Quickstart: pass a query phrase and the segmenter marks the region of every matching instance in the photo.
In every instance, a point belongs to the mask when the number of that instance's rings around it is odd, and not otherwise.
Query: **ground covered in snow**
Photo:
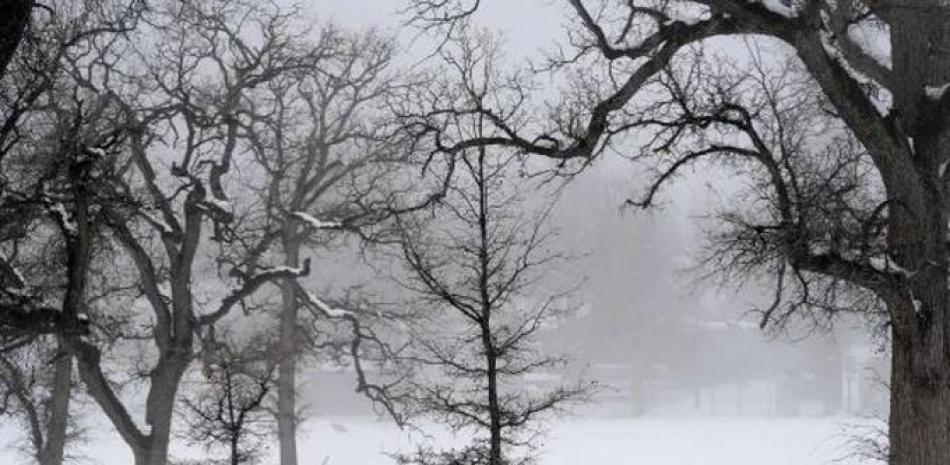
[[[584,463],[679,465],[848,465],[860,462],[852,456],[855,448],[853,437],[864,430],[857,425],[867,425],[865,421],[843,418],[718,418],[696,419],[647,418],[643,419],[578,419],[553,422],[543,445],[540,465],[579,465]],[[395,463],[385,453],[411,450],[413,442],[424,441],[422,437],[398,431],[389,424],[364,417],[334,417],[309,422],[306,426],[306,436],[301,442],[301,463],[307,465],[391,465]],[[105,428],[94,428],[92,441],[83,449],[84,463],[108,465],[132,464],[131,457],[123,443]],[[29,463],[23,457],[8,447],[0,450],[0,464]],[[8,424],[0,427],[0,438],[5,443],[11,439],[16,427]],[[176,449],[178,456],[202,457],[202,450]],[[443,435],[433,439],[445,445],[452,440]],[[270,451],[266,464],[275,464],[274,451]]]

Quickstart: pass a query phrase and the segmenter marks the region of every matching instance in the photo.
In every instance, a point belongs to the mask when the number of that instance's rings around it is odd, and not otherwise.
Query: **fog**
[[[659,191],[657,207],[641,210],[627,201],[643,194],[657,167],[634,156],[642,140],[626,140],[583,169],[557,171],[549,160],[523,159],[506,179],[525,189],[523,203],[504,220],[524,220],[549,205],[550,238],[543,251],[558,254],[544,274],[525,280],[565,309],[526,322],[504,322],[502,336],[486,335],[481,341],[519,339],[519,330],[537,324],[536,341],[509,352],[553,357],[525,368],[510,361],[499,362],[517,378],[500,387],[528,396],[569,386],[585,386],[571,392],[519,443],[537,452],[539,465],[598,463],[822,464],[855,459],[887,418],[889,365],[885,329],[877,322],[842,313],[829,318],[793,318],[779,327],[760,325],[774,292],[772,277],[755,275],[742,279],[713,273],[706,262],[708,239],[721,226],[717,214],[743,202],[744,182],[729,166],[696,163]],[[428,262],[413,249],[373,250],[364,235],[329,239],[310,250],[304,241],[302,258],[265,271],[294,273],[304,291],[283,288],[318,317],[355,326],[311,327],[314,346],[339,352],[303,362],[296,373],[300,463],[326,465],[368,465],[395,463],[390,455],[431,448],[463,447],[480,436],[438,414],[451,407],[464,413],[464,401],[452,406],[452,394],[470,393],[475,375],[463,362],[466,323],[473,320],[465,303],[449,302],[464,316],[451,322],[424,313],[438,297],[453,297],[430,284],[441,267],[467,269],[453,255]],[[567,43],[568,8],[559,0],[484,1],[473,22],[499,36],[505,62],[514,68],[537,64]],[[441,43],[439,34],[409,25],[404,0],[312,0],[303,7],[316,28],[329,21],[345,30],[376,30],[398,44],[394,61],[407,73],[428,68]],[[421,365],[419,377],[402,396],[430,395],[411,421],[399,426],[385,396],[361,384],[366,371],[397,388],[403,380],[382,355],[359,366],[342,354],[351,347],[339,337],[350,332]],[[75,452],[94,464],[134,463],[127,436],[115,429],[93,400],[82,396],[76,407],[90,436]],[[155,356],[147,338],[131,338],[107,361],[133,368],[112,383],[134,418],[146,418],[152,397],[143,379],[158,380],[143,360]],[[254,309],[278,304],[278,290],[221,319],[222,325],[196,335],[229,334],[254,347],[256,331],[280,319]],[[435,226],[428,240],[453,239],[476,230],[477,219],[454,230],[433,215],[409,226]],[[202,461],[211,445],[190,439],[173,441],[170,454],[188,464]],[[199,271],[223,281],[251,276],[222,273],[223,264],[244,263],[229,255],[208,253]],[[373,306],[382,329],[360,327],[354,311],[335,301],[349,302],[352,293],[361,295],[352,301]],[[208,306],[228,301],[227,289],[217,280],[188,288]],[[209,359],[194,357],[202,366],[182,370],[186,394],[210,378]],[[311,217],[287,210],[318,232],[346,229],[335,217]],[[279,464],[274,427],[259,441],[261,463]],[[427,343],[430,359],[409,350],[414,339],[456,334],[459,340]],[[251,210],[257,190],[247,189],[231,196],[228,208]],[[482,187],[485,168],[468,166],[472,184],[499,196],[508,192]],[[14,446],[0,453],[0,464],[14,463],[26,454]],[[266,171],[238,163],[241,177],[255,181]],[[0,438],[19,434],[19,422],[0,425]],[[564,83],[545,81],[539,94],[554,96]],[[518,295],[510,300],[528,309],[544,301]],[[129,298],[129,312],[148,308],[141,294]],[[170,301],[170,280],[155,285],[155,294]],[[129,421],[143,431],[153,428],[152,419]],[[385,246],[418,239],[416,229]],[[134,322],[144,328],[159,324],[149,317]],[[417,326],[388,322],[392,313]],[[171,228],[151,216],[145,219],[155,228]],[[530,250],[530,236],[511,241]],[[414,186],[414,179],[402,173],[397,182]],[[448,212],[462,218],[468,210],[458,207]],[[449,189],[471,207],[472,199]],[[481,237],[493,231],[481,221]],[[470,282],[447,280],[466,289]],[[713,46],[740,46],[727,40]],[[445,365],[456,378],[441,375]],[[430,294],[410,297],[421,288]]]
[[[607,159],[569,180],[560,197],[553,222],[559,232],[558,247],[577,255],[572,270],[583,278],[578,294],[583,309],[545,336],[545,344],[569,355],[575,368],[608,386],[592,404],[579,408],[577,414],[599,416],[719,417],[724,416],[782,417],[847,416],[885,418],[887,409],[887,359],[880,342],[880,329],[864,321],[842,316],[830,326],[816,329],[804,324],[774,334],[759,330],[760,315],[749,312],[769,299],[767,288],[752,279],[746,284],[722,282],[698,264],[705,230],[718,206],[737,200],[729,196],[738,181],[712,166],[695,168],[662,194],[662,207],[645,211],[624,205],[626,200],[642,190],[644,165],[610,153]],[[477,23],[501,35],[506,55],[514,62],[549,52],[562,40],[568,17],[562,3],[549,0],[521,0],[509,2],[487,2],[477,16]],[[424,57],[432,53],[436,44],[425,33],[403,27],[407,17],[399,0],[323,0],[311,4],[316,18],[329,19],[341,25],[396,31],[406,55]],[[315,378],[313,388],[316,412],[347,413]]]

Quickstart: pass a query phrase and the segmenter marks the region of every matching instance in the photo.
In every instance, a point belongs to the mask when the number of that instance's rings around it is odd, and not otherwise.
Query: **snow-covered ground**
[[[717,418],[695,419],[646,418],[642,419],[583,419],[558,421],[551,424],[549,435],[540,446],[543,452],[539,465],[579,465],[584,463],[679,465],[848,465],[859,462],[854,459],[844,461],[854,452],[851,437],[857,432],[854,425],[864,423],[858,420],[842,418],[802,418],[780,419],[758,418]],[[307,423],[305,438],[300,442],[301,462],[306,465],[393,465],[385,453],[411,449],[412,442],[424,439],[417,434],[410,437],[388,424],[364,417],[333,417]],[[90,464],[115,465],[132,464],[131,455],[119,439],[104,427],[93,430],[95,437],[82,453]],[[0,451],[0,464],[11,465],[28,462],[8,448]],[[9,441],[15,426],[0,426],[0,440]],[[200,456],[201,450],[177,449],[177,456]],[[434,441],[444,444],[451,442],[451,438],[439,437]],[[276,463],[270,450],[266,464]]]

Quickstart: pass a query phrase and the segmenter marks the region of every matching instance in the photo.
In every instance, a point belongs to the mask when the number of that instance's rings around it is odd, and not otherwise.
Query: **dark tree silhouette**
[[[0,27],[0,79],[6,74],[7,68],[24,36],[34,4],[33,0],[2,0],[0,3]]]
[[[414,304],[422,313],[402,359],[417,367],[416,375],[408,384],[409,412],[438,419],[453,429],[473,432],[476,442],[460,450],[437,452],[427,448],[399,459],[404,463],[429,464],[476,464],[499,465],[530,462],[531,458],[521,450],[537,439],[539,420],[587,397],[594,385],[561,381],[529,389],[531,377],[541,374],[555,377],[565,359],[540,352],[536,339],[542,330],[570,311],[571,285],[550,290],[545,271],[568,258],[551,250],[549,240],[553,234],[545,224],[552,203],[533,209],[523,198],[529,190],[543,191],[543,187],[520,176],[521,160],[509,151],[477,146],[454,153],[451,159],[431,162],[453,174],[444,196],[422,215],[397,215],[399,253],[408,277],[399,280],[418,300]],[[461,41],[446,48],[444,57],[455,66],[462,83],[443,80],[442,95],[452,95],[480,107],[499,83],[491,73],[498,61],[495,47],[488,41]],[[443,128],[455,134],[479,139],[490,122],[482,118],[462,123],[450,119]],[[426,106],[425,97],[410,100]]]
[[[854,198],[846,206],[823,203],[840,197],[824,195],[810,211],[797,211],[796,192],[781,193],[782,188],[794,189],[785,164],[788,141],[756,141],[755,134],[771,123],[767,114],[732,109],[690,126],[683,136],[729,127],[739,139],[731,148],[707,147],[708,151],[680,145],[649,145],[647,152],[661,159],[669,152],[677,159],[662,173],[671,173],[706,154],[731,163],[757,163],[773,199],[791,199],[787,205],[774,205],[776,223],[760,223],[761,218],[731,222],[748,226],[746,244],[761,239],[772,245],[765,268],[778,274],[777,281],[804,280],[812,283],[777,287],[776,294],[802,304],[785,308],[820,310],[828,301],[858,303],[863,298],[863,311],[877,316],[883,308],[889,326],[892,360],[889,461],[896,465],[934,465],[950,462],[950,329],[950,290],[948,286],[947,158],[949,139],[950,82],[950,6],[941,0],[779,0],[594,1],[568,0],[576,27],[569,36],[570,46],[547,63],[545,70],[569,77],[573,84],[562,100],[539,109],[504,102],[487,106],[446,106],[417,115],[418,129],[439,142],[440,152],[451,154],[479,145],[510,148],[567,162],[588,163],[609,148],[628,153],[631,129],[642,127],[641,109],[649,106],[657,78],[691,48],[737,36],[756,42],[774,44],[804,72],[809,87],[821,93],[823,104],[812,109],[831,115],[838,139],[826,147],[820,137],[810,137],[802,157],[813,175],[806,188],[821,191],[820,179],[849,183],[835,167],[858,166],[869,171],[858,180],[879,185],[853,215]],[[417,24],[454,36],[464,35],[479,6],[480,0],[412,0],[410,10]],[[453,139],[435,121],[447,114],[490,121],[493,129],[479,138]],[[847,230],[844,238],[810,234],[805,221],[816,222],[842,207],[848,216],[834,220],[832,230]],[[864,250],[851,238],[871,235],[872,250]],[[809,287],[832,299],[802,296],[796,290]],[[694,82],[711,92],[722,86],[716,79]],[[833,152],[835,162],[824,165],[822,146]],[[516,125],[501,116],[510,111],[519,114]],[[548,110],[543,120],[529,117]],[[636,200],[647,207],[648,199]]]
[[[258,462],[267,438],[271,434],[273,419],[265,408],[265,401],[275,382],[274,366],[269,355],[261,354],[259,344],[248,344],[244,352],[234,352],[228,344],[213,344],[208,350],[212,353],[205,354],[203,371],[205,382],[196,395],[186,396],[183,402],[185,406],[185,420],[188,426],[186,437],[191,443],[202,445],[207,449],[225,448],[228,452],[228,458],[218,461],[230,465],[253,464]]]
[[[74,435],[70,431],[70,399],[73,386],[73,355],[69,350],[69,340],[83,338],[90,333],[87,306],[90,295],[89,275],[98,234],[97,211],[110,202],[95,186],[106,165],[103,158],[114,151],[119,139],[111,106],[75,86],[70,67],[77,58],[77,49],[113,39],[134,26],[139,11],[133,8],[85,4],[69,9],[56,2],[44,6],[44,12],[33,20],[27,39],[7,70],[2,90],[2,123],[0,127],[0,161],[4,175],[0,184],[0,214],[3,224],[0,242],[0,346],[4,367],[4,384],[19,406],[15,411],[28,427],[29,444],[40,464],[62,464],[67,443]],[[34,376],[36,364],[50,367],[50,376]]]
[[[43,332],[54,334],[76,361],[83,385],[131,448],[137,463],[166,464],[174,405],[180,382],[195,357],[196,336],[206,332],[262,286],[309,272],[307,260],[300,267],[265,268],[256,260],[274,236],[262,235],[252,216],[228,195],[230,175],[242,143],[243,125],[255,117],[254,89],[288,73],[305,68],[318,58],[289,23],[291,14],[271,5],[241,2],[200,3],[154,2],[146,9],[118,10],[112,21],[89,29],[68,21],[50,45],[50,52],[25,55],[52,73],[35,78],[21,77],[25,96],[11,99],[0,139],[4,160],[21,163],[35,153],[28,150],[77,132],[82,136],[65,141],[63,154],[49,163],[57,169],[35,175],[37,181],[26,189],[39,214],[25,217],[34,228],[43,221],[61,231],[58,241],[64,251],[68,281],[63,312],[5,282],[3,325],[17,344]],[[115,340],[152,341],[155,356],[140,363],[152,366],[130,375],[149,380],[143,430],[122,400],[104,362],[109,351],[122,346]],[[93,246],[104,264],[120,268],[121,290],[106,282],[116,295],[98,302],[106,311],[83,313],[87,283],[106,274],[89,272]],[[113,334],[115,321],[135,298],[146,307],[130,320],[146,321],[147,334]],[[205,306],[195,300],[195,292],[208,263],[217,263],[219,273],[204,273],[202,277],[217,282],[223,294],[215,305]],[[65,90],[59,98],[78,102],[72,111],[58,111],[46,99],[51,89]],[[14,215],[24,203],[22,196],[8,195],[4,197],[4,210]],[[34,179],[24,170],[9,187],[19,189]],[[223,64],[210,83],[203,71],[208,63]],[[99,329],[92,338],[81,329],[84,315]],[[62,124],[52,137],[33,137],[53,124]],[[259,50],[246,46],[250,34],[265,41]],[[156,38],[159,46],[149,47],[144,37]],[[177,161],[165,165],[171,152]],[[43,120],[39,108],[50,113]],[[97,9],[107,4],[90,2]]]

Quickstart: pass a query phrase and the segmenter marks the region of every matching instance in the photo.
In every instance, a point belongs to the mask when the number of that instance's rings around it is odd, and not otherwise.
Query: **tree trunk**
[[[146,422],[150,427],[149,434],[143,434],[104,376],[101,365],[101,355],[95,347],[77,340],[66,340],[72,347],[72,352],[77,356],[80,376],[89,393],[110,420],[117,431],[132,451],[135,465],[167,465],[175,398],[182,377],[190,361],[190,341],[182,343],[187,346],[176,353],[164,354],[150,376],[150,386],[146,406]]]
[[[950,369],[944,364],[938,365],[940,372],[929,375],[916,373],[914,359],[925,355],[923,351],[895,337],[891,365],[891,403],[890,426],[890,465],[944,465],[950,463],[950,388],[946,381],[950,375]]]
[[[894,93],[895,107],[901,112],[900,121],[910,134],[914,145],[911,155],[915,174],[919,177],[920,200],[906,195],[889,195],[890,200],[910,208],[892,208],[888,233],[888,244],[899,265],[910,271],[903,303],[890,302],[889,309],[892,316],[892,363],[889,429],[889,461],[891,465],[950,465],[950,325],[947,264],[948,184],[940,165],[947,162],[947,154],[950,149],[950,127],[947,123],[946,103],[927,98],[922,90],[929,86],[940,87],[950,80],[950,25],[947,21],[946,1],[930,0],[892,0],[890,24],[894,74],[896,82]],[[882,172],[892,168],[884,166]]]
[[[49,421],[47,426],[46,441],[41,453],[41,465],[62,465],[68,430],[69,407],[72,384],[72,372],[73,362],[72,355],[62,349],[62,345],[60,342],[60,352],[54,366],[54,373],[53,384],[50,402]]]
[[[233,434],[230,441],[231,461],[230,459],[231,465],[240,465],[239,445],[239,437],[237,434]]]
[[[146,421],[151,427],[151,432],[145,439],[144,453],[141,458],[137,457],[136,465],[167,465],[168,455],[174,411],[174,405],[181,379],[191,359],[185,355],[180,359],[173,356],[168,360],[160,361],[157,368],[151,377],[151,384],[147,402]],[[190,355],[190,348],[184,353]]]
[[[280,453],[280,465],[298,465],[296,441],[297,425],[296,400],[296,364],[299,351],[297,329],[298,309],[295,296],[295,291],[291,282],[281,282],[281,310],[280,315],[278,377],[277,421],[278,437]],[[299,261],[299,241],[285,240],[284,245],[287,266],[296,267]]]
[[[492,340],[490,322],[484,321],[481,328],[483,346],[485,353],[487,369],[486,369],[489,418],[489,465],[503,465],[502,449],[501,414],[498,391],[497,357],[494,344]]]

